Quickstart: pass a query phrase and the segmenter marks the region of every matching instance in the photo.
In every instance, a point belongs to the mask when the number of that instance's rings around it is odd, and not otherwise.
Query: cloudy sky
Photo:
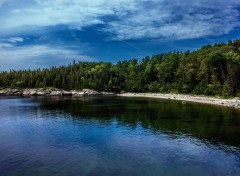
[[[109,61],[115,63],[119,60],[135,58],[140,59],[146,56],[150,56],[154,54],[176,50],[181,51],[194,50],[206,44],[210,44],[240,38],[240,0],[84,0],[8,0],[0,0],[0,71],[14,69],[41,68],[66,64],[70,64],[73,60],[80,61]]]

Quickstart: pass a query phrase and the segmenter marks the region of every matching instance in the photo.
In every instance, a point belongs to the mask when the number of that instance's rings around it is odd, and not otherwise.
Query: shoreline
[[[76,90],[72,90],[68,91],[60,89],[47,89],[43,88],[29,89],[17,89],[3,88],[5,89],[0,89],[0,96],[18,96],[29,97],[33,96],[52,97],[78,97],[97,96],[115,96],[116,94],[117,93],[109,92],[99,92],[94,90],[88,89]]]
[[[147,98],[166,99],[171,100],[175,100],[182,101],[182,103],[191,102],[204,104],[219,105],[217,106],[232,107],[238,109],[240,109],[240,98],[238,97],[226,99],[222,98],[218,98],[207,96],[194,95],[176,94],[172,94],[154,93],[125,93],[121,94],[117,94],[116,96],[123,97],[132,97]]]
[[[99,92],[94,90],[88,89],[78,90],[73,90],[67,91],[59,89],[42,89],[44,88],[36,89],[18,89],[0,88],[0,96],[16,96],[31,97],[35,96],[50,97],[80,97],[101,96],[107,96],[128,97],[150,98],[152,98],[183,101],[181,102],[184,104],[187,102],[191,102],[198,103],[215,105],[228,107],[232,107],[238,109],[240,109],[240,99],[239,97],[231,98],[218,98],[209,96],[199,95],[176,94],[152,93],[122,93],[118,94],[113,92]]]

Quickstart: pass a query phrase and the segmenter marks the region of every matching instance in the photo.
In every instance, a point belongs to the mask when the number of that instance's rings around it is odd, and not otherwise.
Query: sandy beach
[[[182,103],[188,102],[192,102],[208,104],[223,106],[230,107],[239,108],[240,110],[240,98],[238,97],[233,98],[229,99],[218,98],[206,96],[196,96],[180,94],[170,94],[152,93],[124,93],[122,94],[117,94],[117,96],[126,97],[136,97],[155,98],[164,99],[177,100],[182,101]]]

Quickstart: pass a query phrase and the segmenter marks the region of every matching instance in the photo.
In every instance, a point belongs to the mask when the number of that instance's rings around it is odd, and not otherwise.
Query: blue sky
[[[140,59],[146,56],[150,56],[161,52],[194,50],[206,44],[210,44],[218,42],[226,42],[230,39],[234,40],[240,37],[240,0],[193,0],[189,1],[185,0],[78,0],[0,0],[0,71],[12,69],[26,69],[41,68],[68,64],[74,61],[109,61],[115,63],[119,60],[135,58]]]

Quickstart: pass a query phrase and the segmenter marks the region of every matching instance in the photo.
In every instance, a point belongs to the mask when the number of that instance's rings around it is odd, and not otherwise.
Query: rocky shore
[[[184,104],[187,102],[192,102],[208,104],[224,106],[229,107],[239,108],[240,110],[240,98],[238,97],[226,99],[220,98],[211,97],[207,96],[197,96],[193,95],[175,94],[169,94],[151,93],[125,93],[121,94],[117,94],[117,96],[126,97],[140,97],[153,98],[166,99],[173,100],[177,100],[182,101],[183,105]]]
[[[48,96],[52,97],[56,96],[82,97],[95,96],[111,96],[130,97],[134,97],[153,98],[166,99],[173,100],[177,100],[182,101],[183,105],[187,102],[192,102],[208,104],[224,106],[229,107],[239,108],[240,110],[240,98],[238,97],[226,99],[206,96],[187,95],[181,94],[172,94],[150,93],[123,93],[117,94],[113,92],[99,92],[94,90],[88,89],[84,89],[79,91],[75,90],[67,91],[59,89],[42,89],[44,88],[36,89],[1,89],[0,87],[0,96],[22,96],[26,97],[35,96],[43,96],[48,97]]]
[[[84,89],[80,91],[74,90],[68,91],[57,89],[0,89],[0,96],[68,96],[77,97],[96,96],[113,96],[116,94],[112,92],[99,92],[94,90],[88,89]]]

